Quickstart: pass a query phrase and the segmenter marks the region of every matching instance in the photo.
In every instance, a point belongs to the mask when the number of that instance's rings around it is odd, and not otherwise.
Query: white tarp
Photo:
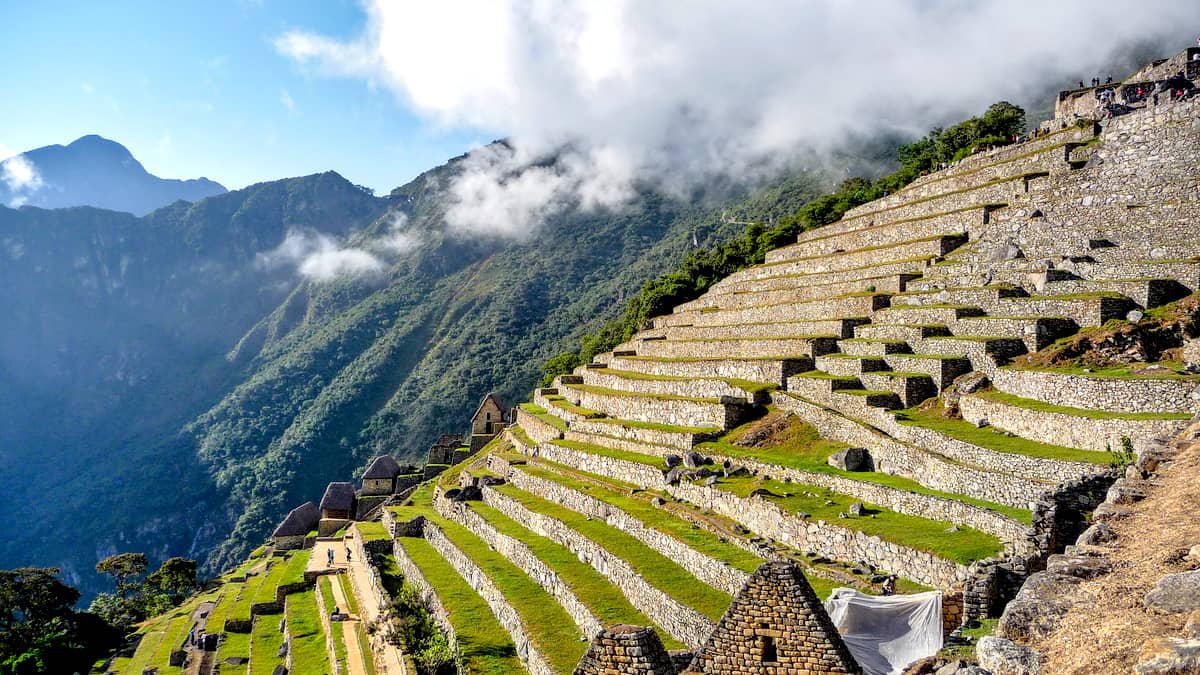
[[[875,596],[867,595],[850,588],[836,588],[824,605],[827,611],[850,651],[863,669],[865,675],[900,675],[904,667],[918,659],[935,654],[942,647],[942,593],[937,591],[909,595]]]

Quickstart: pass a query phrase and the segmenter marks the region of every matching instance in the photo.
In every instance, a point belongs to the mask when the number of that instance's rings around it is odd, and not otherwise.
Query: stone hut
[[[321,515],[316,505],[309,501],[291,510],[275,530],[271,537],[275,548],[279,550],[299,549],[304,547],[305,538],[308,533],[317,529]]]
[[[669,655],[653,628],[628,625],[617,625],[602,632],[593,639],[588,650],[574,671],[574,675],[604,675],[619,674],[640,675],[675,675],[676,671]]]
[[[394,491],[396,478],[401,472],[399,464],[390,455],[381,455],[373,460],[362,476],[361,496],[391,495]]]
[[[752,574],[686,672],[694,674],[767,675],[782,675],[786,673],[837,674],[861,674],[861,670],[838,633],[819,599],[796,564],[789,561],[771,561],[763,564]]]
[[[494,393],[489,392],[484,398],[472,417],[471,422],[470,454],[474,454],[501,432],[508,422],[505,408],[498,398]]]
[[[427,457],[427,464],[452,464],[455,450],[463,445],[463,440],[460,435],[442,433],[429,450]]]
[[[321,519],[349,519],[353,511],[354,502],[356,497],[352,483],[346,482],[330,482],[327,487],[320,503]]]

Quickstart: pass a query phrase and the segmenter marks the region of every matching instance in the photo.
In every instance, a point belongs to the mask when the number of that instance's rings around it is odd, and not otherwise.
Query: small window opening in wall
[[[485,420],[490,421],[491,421],[492,414],[490,412],[486,412],[485,415]]]
[[[761,661],[765,663],[768,662],[777,662],[777,652],[773,637],[767,636],[761,636]]]

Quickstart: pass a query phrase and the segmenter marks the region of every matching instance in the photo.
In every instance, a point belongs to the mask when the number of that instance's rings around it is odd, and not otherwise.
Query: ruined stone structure
[[[321,518],[319,523],[318,536],[327,536],[347,525],[354,517],[357,497],[352,483],[346,482],[333,482],[328,484],[320,503]]]
[[[675,675],[676,670],[670,657],[652,628],[627,625],[618,625],[604,631],[594,638],[588,651],[576,669],[573,675]]]
[[[814,675],[853,673],[861,672],[816,595],[796,564],[781,561],[765,563],[751,576],[742,592],[738,595],[686,672],[695,674],[762,675],[782,675],[796,673],[810,673]]]

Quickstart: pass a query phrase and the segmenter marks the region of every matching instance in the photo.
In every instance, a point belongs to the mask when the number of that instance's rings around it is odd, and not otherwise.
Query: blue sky
[[[230,0],[215,2],[2,0],[0,6],[0,146],[19,152],[96,133],[124,144],[155,175],[173,178],[209,177],[233,189],[261,181],[334,169],[350,180],[384,192],[408,181],[416,174],[491,138],[471,130],[441,130],[414,117],[392,91],[360,79],[317,77],[276,51],[272,41],[288,30],[310,30],[343,40],[361,33],[367,20],[363,7],[350,0]]]

